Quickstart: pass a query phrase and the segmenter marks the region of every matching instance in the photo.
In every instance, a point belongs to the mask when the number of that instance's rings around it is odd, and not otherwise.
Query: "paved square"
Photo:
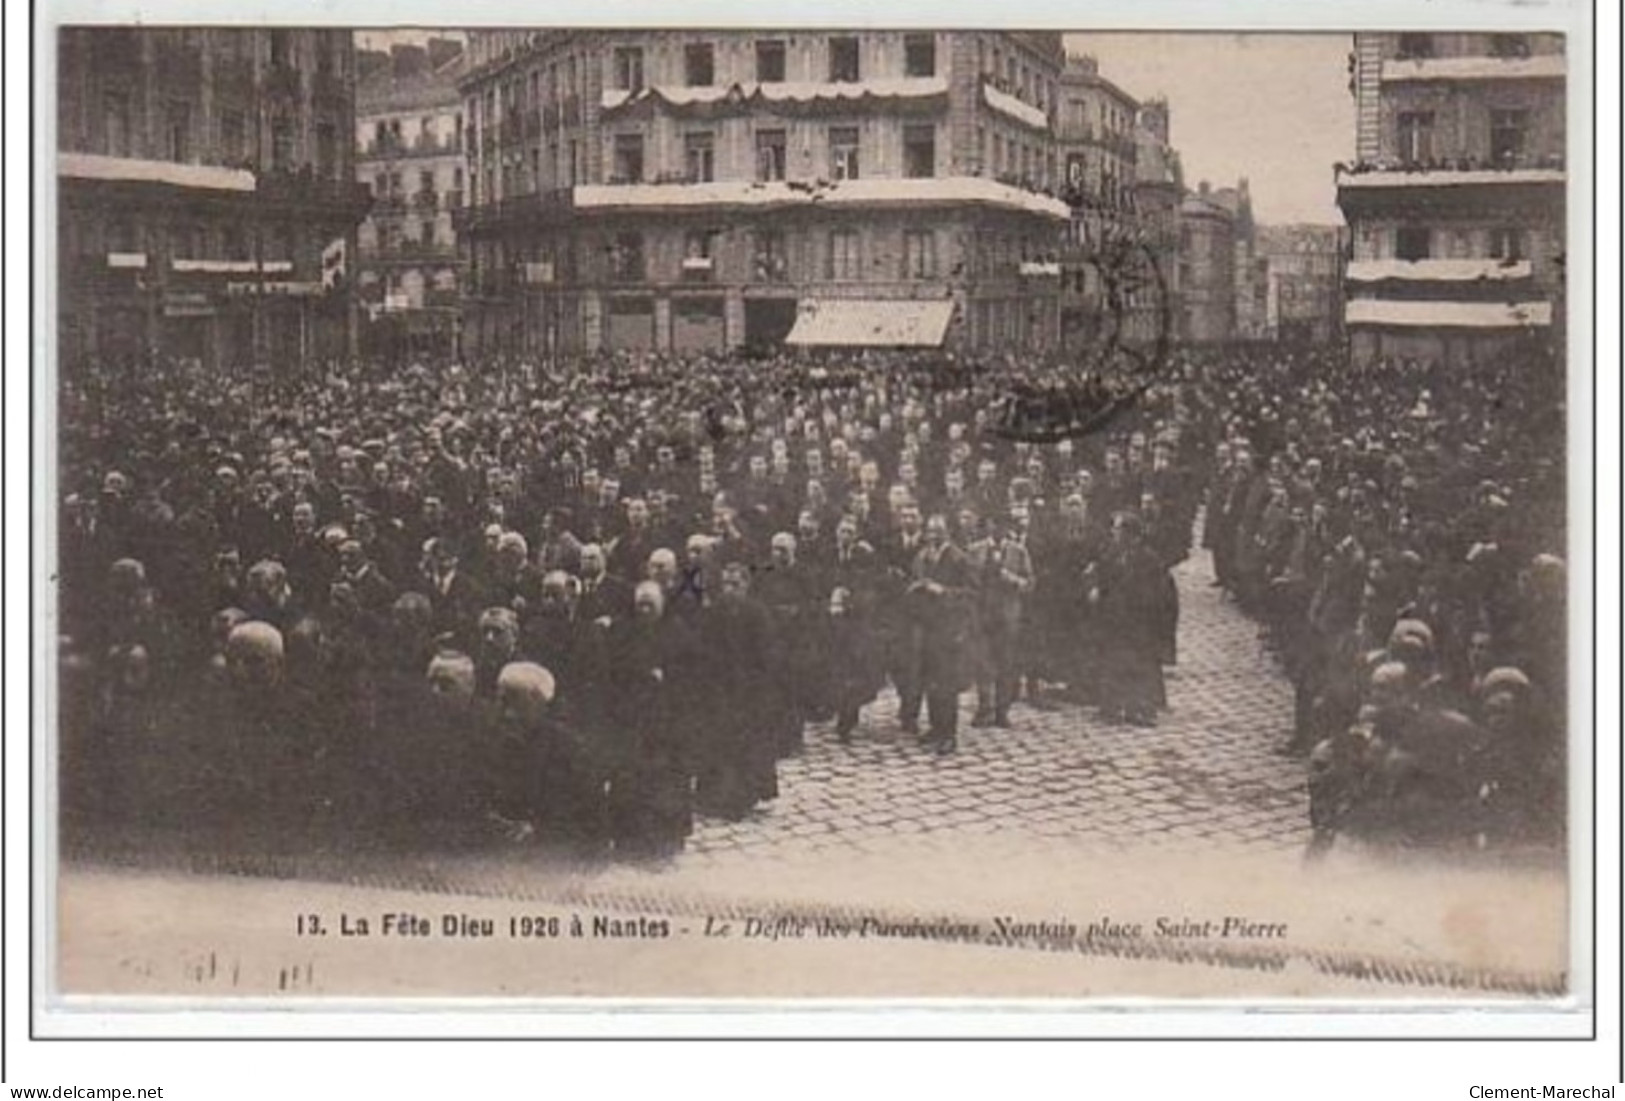
[[[859,850],[879,839],[914,834],[922,845],[950,847],[970,836],[1037,837],[1127,848],[1153,844],[1188,849],[1290,850],[1303,847],[1309,837],[1304,764],[1273,752],[1291,734],[1291,686],[1258,642],[1258,629],[1212,586],[1210,557],[1200,552],[1174,570],[1180,594],[1179,663],[1167,680],[1169,706],[1154,729],[1102,724],[1088,708],[1065,704],[1043,709],[1020,703],[1012,711],[1012,730],[970,728],[974,693],[964,694],[958,753],[941,759],[896,729],[896,695],[889,690],[867,710],[851,745],[842,746],[829,723],[809,727],[805,752],[779,765],[780,797],[742,823],[700,820],[679,865],[735,854],[783,855],[783,850]]]

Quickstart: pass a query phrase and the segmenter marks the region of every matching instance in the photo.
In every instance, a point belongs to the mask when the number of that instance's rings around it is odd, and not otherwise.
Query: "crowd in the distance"
[[[876,734],[867,706],[890,684],[901,728],[938,754],[956,751],[961,695],[975,701],[971,724],[998,738],[1016,704],[1093,706],[1107,722],[1149,725],[1165,703],[1163,669],[1175,661],[1178,600],[1169,569],[1187,556],[1199,507],[1221,581],[1263,623],[1299,689],[1296,749],[1312,754],[1315,817],[1323,834],[1420,828],[1474,836],[1546,829],[1562,764],[1562,428],[1549,366],[1525,361],[1469,377],[1397,364],[1363,376],[1341,354],[1255,349],[1179,355],[1133,409],[1096,436],[1038,444],[1007,438],[996,413],[1001,393],[1039,393],[1075,371],[1064,363],[853,355],[836,357],[595,355],[565,363],[333,364],[318,372],[208,372],[195,365],[70,364],[61,385],[60,716],[64,814],[72,827],[128,825],[312,845],[336,839],[436,845],[531,837],[589,853],[655,857],[680,849],[697,813],[738,819],[777,794],[777,764],[814,729],[844,742]]]
[[[1309,753],[1317,848],[1341,834],[1400,844],[1549,845],[1563,836],[1567,668],[1564,376],[1560,363],[1537,348],[1466,366],[1399,361],[1363,368],[1336,354],[1235,355],[1211,364],[1206,388],[1225,426],[1215,447],[1204,531],[1219,584],[1263,624],[1297,690],[1291,751]]]

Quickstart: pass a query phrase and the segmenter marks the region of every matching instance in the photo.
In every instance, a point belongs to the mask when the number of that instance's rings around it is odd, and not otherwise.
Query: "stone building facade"
[[[1137,139],[1140,105],[1132,96],[1102,76],[1092,56],[1071,56],[1061,74],[1057,142],[1071,216],[1063,252],[1061,321],[1063,338],[1070,346],[1088,342],[1104,325],[1122,324],[1126,338],[1143,342],[1154,336],[1154,294],[1137,290],[1127,292],[1131,300],[1115,303],[1105,282],[1120,278],[1123,273],[1104,270],[1122,264],[1102,263],[1102,257],[1114,255],[1103,242],[1141,237],[1143,226],[1138,200]]]
[[[1338,201],[1351,232],[1344,319],[1353,354],[1360,358],[1409,357],[1467,363],[1518,342],[1551,338],[1562,327],[1565,206],[1565,62],[1562,36],[1551,34],[1356,34],[1354,44],[1357,162],[1338,167]]]
[[[465,185],[462,100],[456,84],[463,64],[463,46],[452,39],[432,38],[425,46],[396,45],[388,52],[366,53],[359,58],[363,74],[357,89],[356,168],[358,181],[372,190],[374,206],[358,230],[359,272],[356,286],[370,322],[364,330],[368,350],[450,355],[456,350],[461,311],[461,261],[453,215],[463,205]]]
[[[531,353],[627,348],[694,350],[778,345],[937,345],[966,348],[1055,347],[1060,337],[1057,243],[1070,212],[1061,199],[1054,137],[1063,53],[1059,35],[997,32],[747,31],[627,31],[473,32],[462,88],[468,148],[468,202],[461,216],[468,262],[464,347]]]
[[[84,356],[135,362],[155,357],[187,357],[216,367],[247,359],[285,369],[352,352],[355,333],[348,274],[355,229],[369,201],[355,183],[351,137],[354,132],[354,59],[349,30],[66,27],[58,35],[57,296],[59,351],[66,362]]]

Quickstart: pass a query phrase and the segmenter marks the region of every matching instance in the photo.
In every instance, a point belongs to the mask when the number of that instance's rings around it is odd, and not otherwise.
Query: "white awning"
[[[1392,280],[1434,282],[1439,281],[1515,280],[1531,277],[1531,266],[1528,260],[1510,261],[1491,259],[1428,259],[1412,261],[1386,259],[1353,261],[1347,265],[1346,278],[1351,282],[1372,282]]]
[[[1383,63],[1380,78],[1382,82],[1437,80],[1563,79],[1566,74],[1566,59],[1561,53],[1518,58],[1501,58],[1477,56],[1405,59],[1391,59]]]
[[[57,155],[58,176],[66,178],[109,181],[159,183],[183,188],[245,192],[253,192],[256,187],[256,177],[251,171],[208,165],[201,165],[80,153],[62,152]]]
[[[856,82],[745,82],[694,87],[675,85],[648,86],[635,92],[617,89],[605,89],[601,95],[601,108],[606,111],[616,110],[643,98],[653,98],[678,107],[700,104],[717,104],[734,97],[745,99],[757,97],[770,103],[807,103],[817,101],[856,101],[865,98],[926,98],[948,94],[948,80],[943,77],[905,77],[876,79]]]
[[[1551,322],[1551,303],[1541,301],[1516,303],[1494,302],[1455,302],[1373,299],[1354,299],[1348,302],[1345,317],[1346,324],[1426,328],[1515,328],[1548,326]]]
[[[573,205],[579,210],[723,207],[845,206],[985,205],[1063,220],[1070,217],[1070,208],[1058,199],[979,177],[937,177],[929,178],[884,178],[807,182],[767,182],[733,181],[654,184],[585,185],[574,188]]]
[[[1044,112],[1020,99],[989,84],[982,84],[983,100],[992,108],[1032,128],[1043,130],[1048,130],[1049,120]]]
[[[107,257],[107,264],[109,268],[120,269],[144,270],[147,266],[147,257],[145,253],[133,252],[108,252]]]
[[[795,324],[786,338],[787,344],[800,346],[935,347],[943,344],[953,312],[953,302],[948,300],[808,299],[801,303]]]
[[[1356,189],[1412,187],[1440,187],[1563,183],[1566,179],[1565,171],[1559,168],[1477,169],[1464,170],[1444,169],[1410,170],[1399,167],[1357,171],[1341,171],[1336,180],[1338,188]]]

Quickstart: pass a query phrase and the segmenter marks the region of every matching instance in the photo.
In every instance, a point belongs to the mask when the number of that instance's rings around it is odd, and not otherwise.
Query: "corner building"
[[[816,31],[474,32],[462,87],[467,124],[469,199],[461,223],[469,254],[464,350],[548,354],[605,349],[719,350],[749,346],[933,346],[995,349],[1055,347],[1060,331],[1055,255],[1069,212],[1058,191],[1054,122],[1064,53],[1058,33]]]
[[[1354,52],[1357,162],[1337,169],[1338,201],[1350,230],[1350,255],[1344,277],[1345,323],[1354,357],[1364,360],[1410,356],[1465,365],[1523,341],[1551,339],[1564,311],[1561,266],[1565,237],[1565,62],[1562,36],[1549,34],[1403,34],[1356,34]]]
[[[463,204],[464,172],[462,102],[455,83],[462,61],[462,44],[437,37],[423,47],[396,44],[389,53],[369,52],[357,54],[363,71],[357,89],[357,172],[360,183],[371,188],[374,205],[358,231],[360,269],[355,286],[370,321],[364,332],[366,350],[377,353],[454,354],[461,311],[461,263],[453,217]]]
[[[58,350],[64,361],[91,356],[134,362],[153,355],[198,360],[210,366],[267,363],[284,370],[354,352],[355,326],[347,278],[356,228],[371,199],[355,182],[352,145],[355,122],[353,48],[348,30],[65,28],[58,36]]]

